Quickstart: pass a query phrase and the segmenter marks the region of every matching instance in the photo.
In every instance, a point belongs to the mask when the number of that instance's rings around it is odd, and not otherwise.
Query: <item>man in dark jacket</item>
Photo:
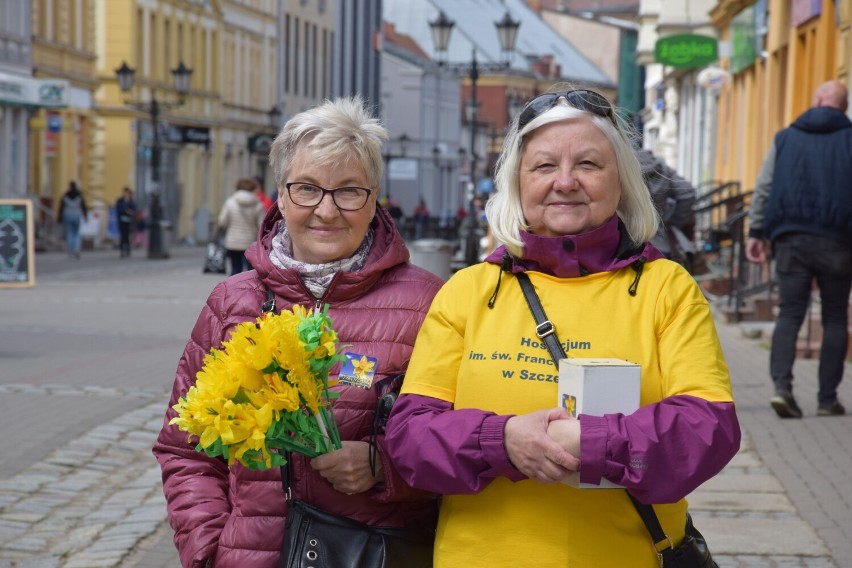
[[[131,253],[131,232],[137,220],[138,214],[138,209],[133,197],[133,193],[129,187],[124,187],[122,195],[116,202],[115,210],[118,221],[120,234],[120,254],[121,258],[129,257]]]
[[[758,176],[749,214],[750,227],[746,250],[747,259],[755,263],[766,262],[764,239],[771,240],[779,293],[780,309],[773,336],[770,358],[770,373],[776,389],[770,403],[780,418],[799,418],[803,415],[792,394],[792,369],[795,358],[797,337],[809,305],[813,279],[817,282],[820,291],[823,334],[819,365],[818,416],[844,415],[845,409],[837,398],[837,388],[842,379],[848,340],[848,303],[852,281],[852,192],[849,181],[852,177],[852,123],[845,114],[848,103],[847,87],[837,81],[829,81],[818,87],[813,98],[812,107],[776,135]]]

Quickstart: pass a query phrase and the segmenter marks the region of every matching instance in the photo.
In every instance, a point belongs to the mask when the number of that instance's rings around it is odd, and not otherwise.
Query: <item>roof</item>
[[[383,19],[394,24],[397,32],[411,36],[415,42],[434,55],[434,50],[429,23],[438,17],[439,11],[443,11],[449,19],[455,22],[447,52],[447,60],[451,63],[464,63],[470,61],[475,47],[477,62],[497,64],[503,61],[497,31],[493,24],[503,18],[507,10],[514,19],[520,21],[516,46],[510,62],[511,68],[527,72],[533,72],[533,63],[542,56],[551,55],[562,70],[562,78],[577,83],[598,85],[604,87],[616,87],[607,75],[546,23],[521,0],[384,0],[383,5]]]
[[[425,51],[411,36],[397,32],[393,23],[383,21],[383,34],[385,42],[396,46],[415,55],[420,58],[427,60],[431,59],[430,54]]]

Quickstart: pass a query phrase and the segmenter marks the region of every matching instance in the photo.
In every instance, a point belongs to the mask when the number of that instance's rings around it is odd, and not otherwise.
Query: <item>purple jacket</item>
[[[249,471],[238,464],[229,469],[223,460],[208,458],[187,442],[187,434],[167,424],[176,414],[170,407],[189,390],[208,350],[219,347],[238,323],[253,320],[260,312],[267,287],[275,293],[277,309],[288,309],[295,303],[312,306],[316,303],[296,273],[275,267],[269,259],[270,243],[282,218],[276,207],[267,214],[258,239],[246,253],[255,270],[229,278],[215,287],[199,317],[178,366],[168,411],[153,451],[161,466],[169,520],[175,532],[174,540],[184,567],[202,567],[211,559],[216,567],[277,567],[286,511],[280,471]],[[431,301],[442,283],[438,277],[408,263],[409,253],[387,212],[379,206],[373,223],[374,239],[366,265],[358,272],[338,272],[322,301],[330,305],[329,312],[345,350],[378,358],[374,382],[405,371],[415,339]],[[378,455],[384,468],[384,480],[367,493],[348,496],[339,492],[312,470],[304,457],[293,455],[293,495],[321,508],[366,523],[393,526],[433,524],[437,505],[435,495],[410,488],[398,475],[386,457],[384,435],[377,436]],[[377,401],[376,390],[338,385],[340,396],[333,404],[343,440],[369,440]]]
[[[708,401],[692,396],[683,395],[670,397],[643,407],[632,415],[580,416],[581,430],[580,481],[598,485],[603,477],[627,488],[635,497],[644,503],[672,503],[681,499],[722,469],[739,449],[740,430],[733,403]],[[393,460],[408,482],[414,486],[444,494],[476,494],[499,476],[518,481],[527,478],[510,463],[503,441],[504,426],[511,416],[473,409],[454,411],[450,403],[435,398],[410,394],[400,396],[388,424],[387,441]],[[513,272],[536,270],[567,278],[617,269],[635,263],[659,259],[662,255],[650,244],[632,250],[617,219],[589,233],[556,238],[544,238],[522,232],[526,253],[524,259],[507,259],[504,247],[500,247],[486,259]],[[640,449],[646,459],[647,469],[626,468],[630,447]],[[662,471],[670,472],[663,484],[656,472]]]

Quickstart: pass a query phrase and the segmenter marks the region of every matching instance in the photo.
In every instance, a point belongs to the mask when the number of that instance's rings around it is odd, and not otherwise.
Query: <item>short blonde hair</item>
[[[616,213],[622,221],[633,244],[638,246],[648,241],[657,231],[660,221],[649,192],[642,177],[641,170],[630,143],[622,128],[607,118],[572,106],[565,98],[560,98],[553,107],[533,119],[518,132],[518,116],[513,120],[504,142],[503,149],[498,161],[495,177],[496,190],[485,206],[486,216],[495,239],[505,245],[511,254],[517,257],[523,257],[523,243],[519,233],[527,226],[521,203],[519,181],[520,162],[528,135],[541,127],[555,122],[566,121],[588,120],[604,134],[612,145],[615,154],[622,192]]]
[[[330,166],[353,159],[363,167],[372,188],[380,184],[383,174],[383,163],[381,151],[382,142],[388,138],[387,130],[382,126],[379,120],[371,115],[360,97],[347,97],[328,100],[317,106],[297,114],[288,120],[273,142],[270,152],[270,163],[275,179],[276,185],[280,188],[285,182],[289,167],[298,152],[305,149],[313,150],[318,166]]]

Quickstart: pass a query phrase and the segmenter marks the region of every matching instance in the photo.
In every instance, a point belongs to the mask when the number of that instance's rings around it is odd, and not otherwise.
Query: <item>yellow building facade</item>
[[[288,117],[332,95],[332,59],[336,22],[336,1],[288,2],[272,0],[32,0],[33,79],[40,85],[66,86],[60,104],[32,108],[29,123],[29,155],[22,186],[42,203],[45,213],[54,208],[71,181],[77,181],[98,223],[86,228],[100,239],[117,239],[117,226],[109,210],[128,186],[140,207],[148,213],[153,195],[158,197],[169,242],[208,240],[222,205],[241,177],[262,177],[268,195],[276,191],[268,165],[268,146]],[[183,96],[178,93],[172,72],[181,65],[191,71],[189,91]],[[133,85],[128,92],[121,91],[116,71],[124,65],[133,70]]]
[[[94,0],[34,0],[32,4],[32,54],[33,76],[39,79],[57,79],[69,83],[65,99],[68,103],[62,108],[35,108],[30,119],[30,146],[28,172],[29,193],[33,196],[37,196],[45,212],[57,209],[59,200],[71,181],[76,181],[82,189],[89,205],[99,212],[93,217],[99,219],[102,210],[98,206],[104,197],[92,184],[91,157],[94,96],[98,84],[95,70],[96,52],[94,28],[95,17]]]
[[[108,202],[114,203],[125,185],[132,188],[141,207],[148,209],[152,196],[157,194],[172,241],[204,242],[209,238],[224,200],[233,193],[238,179],[255,176],[264,180],[267,193],[275,192],[268,165],[268,147],[286,117],[312,105],[331,94],[331,52],[334,24],[334,2],[291,3],[274,0],[113,0],[97,3],[98,65],[97,122],[92,153],[95,184],[100,183]],[[181,64],[192,70],[190,91],[182,100],[175,88],[172,72]],[[121,93],[115,71],[124,63],[135,70],[135,83],[131,93]],[[152,101],[156,101],[157,113],[152,113]]]
[[[718,94],[718,103],[715,178],[724,181],[740,181],[744,190],[752,189],[766,153],[776,132],[785,127],[810,106],[813,92],[824,81],[838,79],[849,85],[850,73],[850,7],[852,0],[825,0],[816,4],[810,0],[768,0],[757,2],[745,2],[741,0],[724,0],[716,5],[711,14],[713,25],[718,29],[721,42],[728,47],[728,54],[721,58],[722,66],[731,73],[731,80]]]
[[[165,238],[172,240],[194,235],[193,214],[209,195],[209,189],[217,183],[218,169],[212,143],[221,119],[220,82],[220,42],[223,13],[220,2],[110,0],[98,3],[97,20],[98,54],[97,72],[100,85],[97,95],[97,115],[93,147],[93,186],[98,186],[109,204],[114,204],[125,186],[131,188],[138,204],[147,212],[155,195],[162,209],[162,219],[172,230]],[[177,92],[173,72],[181,65],[191,70],[189,90],[184,97]],[[115,72],[124,64],[134,70],[133,87],[126,93],[121,91]]]

